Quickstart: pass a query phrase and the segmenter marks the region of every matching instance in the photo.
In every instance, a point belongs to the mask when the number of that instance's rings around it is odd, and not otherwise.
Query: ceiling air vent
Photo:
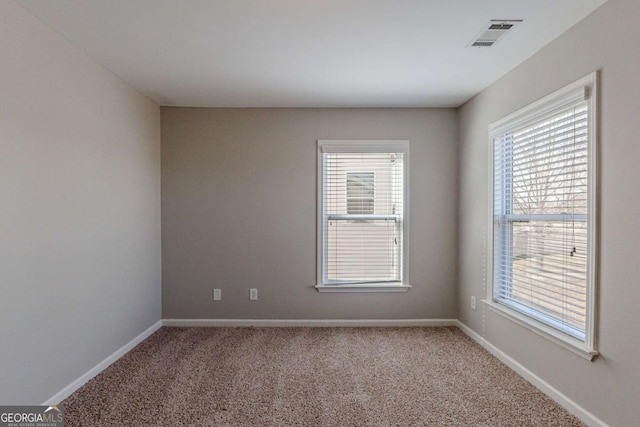
[[[507,32],[511,30],[517,25],[523,21],[521,20],[491,20],[480,32],[477,37],[473,40],[469,46],[474,47],[491,47],[501,39]]]

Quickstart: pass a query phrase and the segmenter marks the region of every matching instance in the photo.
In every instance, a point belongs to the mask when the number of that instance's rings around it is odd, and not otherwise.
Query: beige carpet
[[[455,328],[162,328],[63,402],[67,426],[161,425],[236,426],[583,426],[580,422]]]

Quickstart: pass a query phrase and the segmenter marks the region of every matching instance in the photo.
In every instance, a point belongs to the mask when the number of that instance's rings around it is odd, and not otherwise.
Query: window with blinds
[[[319,141],[319,244],[318,286],[344,289],[350,286],[380,288],[406,285],[405,264],[406,248],[405,241],[406,219],[406,174],[408,143],[391,141]]]
[[[492,300],[551,329],[578,343],[581,348],[592,349],[594,281],[594,217],[595,193],[593,171],[595,147],[594,112],[594,94],[595,76],[590,76],[495,124],[491,133],[493,148],[493,263],[492,267],[493,279]]]

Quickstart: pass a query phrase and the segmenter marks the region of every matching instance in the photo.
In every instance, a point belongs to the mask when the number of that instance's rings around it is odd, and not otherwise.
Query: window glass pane
[[[585,331],[586,296],[587,286],[587,231],[586,222],[550,221],[513,222],[513,260],[511,273],[512,281],[508,294],[504,296],[517,302],[531,307],[549,316],[560,319],[568,325],[580,331]]]
[[[571,108],[540,121],[534,125],[512,133],[512,178],[513,214],[549,214],[574,213],[587,214],[587,168],[588,164],[587,145],[587,106],[583,106]]]
[[[327,247],[327,279],[331,281],[354,282],[384,282],[401,280],[399,265],[401,231],[395,220],[362,220],[358,221],[346,220],[330,220],[328,224]]]

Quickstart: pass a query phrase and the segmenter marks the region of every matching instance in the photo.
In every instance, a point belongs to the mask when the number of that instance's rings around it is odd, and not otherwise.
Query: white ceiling
[[[607,0],[18,0],[22,5],[110,70],[162,105],[222,107],[456,107],[492,83],[587,15]],[[467,46],[490,19],[521,19],[525,20],[492,48],[472,48]]]

